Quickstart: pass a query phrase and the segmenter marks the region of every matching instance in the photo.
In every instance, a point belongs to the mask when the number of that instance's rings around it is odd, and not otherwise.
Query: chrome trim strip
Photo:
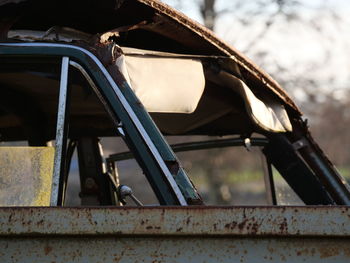
[[[68,79],[69,57],[62,57],[61,71],[60,84],[59,97],[57,119],[56,133],[55,146],[54,169],[53,173],[50,206],[57,206],[58,204],[59,189],[61,172],[61,163],[63,146],[65,118],[66,108],[67,93],[68,83]]]

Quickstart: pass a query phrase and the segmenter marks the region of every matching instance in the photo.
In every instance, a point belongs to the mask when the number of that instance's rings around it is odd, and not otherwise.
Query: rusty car
[[[211,31],[158,0],[50,0],[1,0],[0,6],[0,262],[303,262],[350,262],[350,187],[314,140],[300,109],[274,79],[238,51],[215,36]],[[257,148],[264,157],[264,177],[267,205],[208,206],[191,180],[175,152],[192,151],[228,147]],[[154,198],[148,203],[147,197],[125,184],[119,174],[119,161],[135,159],[145,180],[138,186],[149,189]],[[80,186],[78,196],[80,204],[73,206],[67,205],[67,192],[73,155],[77,155]],[[277,171],[303,205],[293,206],[279,202],[274,181]],[[125,143],[126,149],[115,149],[107,156],[103,154],[101,141],[105,136]],[[169,144],[164,136],[208,136],[213,139]]]

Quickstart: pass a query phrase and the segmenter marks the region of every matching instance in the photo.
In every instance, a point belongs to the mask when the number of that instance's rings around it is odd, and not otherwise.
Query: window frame
[[[136,114],[134,110],[134,105],[139,105],[137,98],[133,98],[133,94],[130,88],[126,89],[124,85],[122,90],[109,73],[96,56],[87,50],[76,46],[65,44],[41,43],[2,43],[0,46],[0,56],[29,56],[34,58],[40,56],[44,56],[67,57],[65,63],[72,61],[80,65],[81,69],[85,70],[96,85],[98,92],[98,97],[111,115],[117,127],[123,126],[123,129],[126,135],[127,144],[137,157],[137,160],[144,171],[154,190],[159,200],[161,205],[179,205],[186,206],[192,198],[201,200],[199,196],[185,173],[181,173],[181,176],[175,176],[168,167],[167,162],[170,159],[177,159],[169,147],[153,122],[148,114],[139,110]],[[55,183],[53,187],[51,206],[60,206],[58,195],[60,190],[58,177],[62,178],[62,158],[64,151],[63,147],[61,150],[57,150],[55,169]],[[66,118],[64,120],[57,129],[58,132],[65,130]],[[63,106],[60,114],[66,115],[67,111],[63,111]],[[64,131],[61,138],[63,142],[66,135]],[[171,158],[165,158],[166,153],[173,156]],[[61,169],[57,168],[60,163]],[[142,118],[139,117],[143,114]]]

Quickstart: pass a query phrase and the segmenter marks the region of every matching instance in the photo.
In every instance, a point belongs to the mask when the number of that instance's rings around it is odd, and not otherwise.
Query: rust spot
[[[176,232],[180,232],[183,228],[181,227],[177,229]]]
[[[347,246],[344,250],[344,253],[347,258],[350,258],[350,248],[348,247]]]
[[[53,248],[49,246],[45,246],[47,247],[44,247],[44,251],[45,255],[48,255],[53,249]]]
[[[253,234],[254,232],[254,234],[257,233],[260,225],[258,223],[254,223],[251,228]]]
[[[288,219],[284,218],[282,223],[280,224],[280,228],[279,228],[281,232],[281,233],[285,233],[288,232],[288,225],[287,220]]]
[[[274,248],[270,247],[266,248],[268,249],[269,253],[273,254],[275,252]]]
[[[153,229],[153,226],[147,226],[146,229],[151,230],[149,229]]]
[[[238,227],[241,232],[245,226],[247,222],[247,219],[244,220],[244,221],[238,224]]]
[[[319,249],[320,254],[320,258],[328,258],[339,254],[339,248],[335,247],[324,247],[321,249]]]
[[[309,253],[309,250],[306,248],[298,251],[295,252],[297,252],[297,256],[306,255],[310,254]]]
[[[23,220],[22,225],[29,225],[33,222],[30,220],[26,221],[24,221]]]
[[[232,221],[232,223],[225,224],[225,226],[224,227],[228,229],[234,229],[236,227],[237,223],[236,221]]]

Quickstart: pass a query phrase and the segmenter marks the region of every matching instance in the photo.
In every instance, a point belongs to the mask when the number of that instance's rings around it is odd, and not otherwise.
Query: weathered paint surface
[[[48,206],[50,203],[50,197],[52,181],[54,154],[55,150],[54,147],[8,147],[0,146],[0,173],[1,177],[0,192],[0,206]]]
[[[193,207],[189,208],[175,207],[144,207],[142,208],[0,208],[0,262],[304,262],[350,262],[350,207]]]
[[[235,236],[239,235],[260,236],[317,236],[350,237],[350,207],[329,207],[325,206],[313,207],[212,207],[203,206],[190,208],[174,207],[111,208],[54,208],[0,208],[0,236],[9,235],[36,235],[111,235],[115,236],[124,235],[169,235],[184,236],[202,235]]]
[[[74,262],[104,262],[193,262],[293,262],[349,262],[350,256],[350,242],[339,238],[323,240],[308,238],[258,238],[243,238],[236,237],[232,238],[206,237],[201,238],[195,237],[126,237],[122,238],[106,236],[86,237],[68,237],[24,238],[0,239],[0,262],[39,262],[43,263]]]

